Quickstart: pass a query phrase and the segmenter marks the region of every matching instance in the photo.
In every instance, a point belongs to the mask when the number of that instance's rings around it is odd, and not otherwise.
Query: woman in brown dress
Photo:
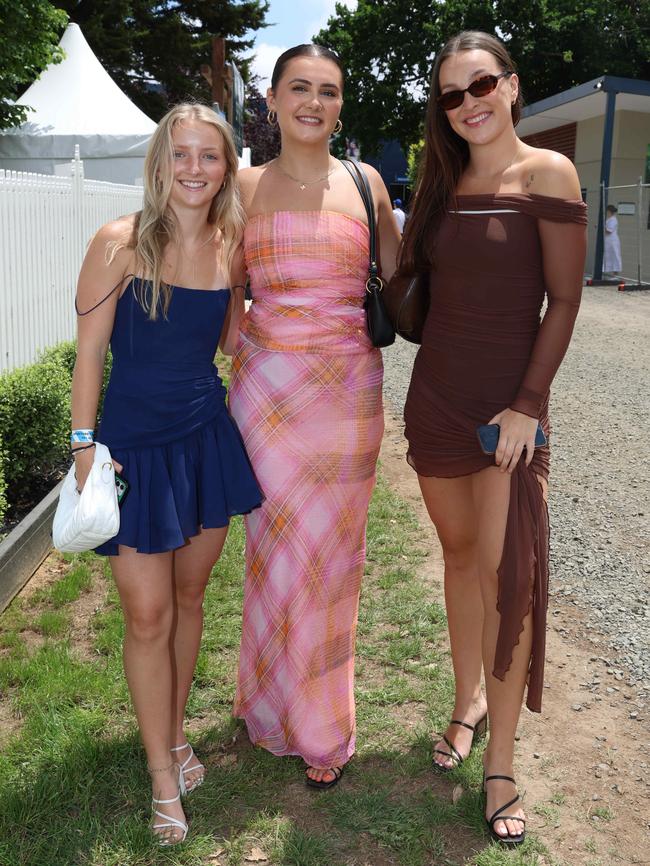
[[[513,62],[499,39],[480,32],[463,32],[449,41],[437,55],[428,110],[424,160],[401,255],[401,271],[429,271],[430,306],[405,408],[408,461],[417,472],[424,500],[441,542],[445,563],[445,594],[456,689],[453,718],[434,750],[434,766],[442,772],[453,769],[468,755],[475,735],[490,718],[491,736],[484,756],[487,824],[493,837],[511,846],[524,840],[525,820],[513,777],[514,742],[524,689],[528,682],[527,707],[541,711],[548,573],[548,519],[546,501],[549,447],[533,448],[538,422],[548,437],[548,389],[568,346],[579,305],[585,252],[586,214],[574,165],[563,155],[525,145],[515,133],[522,100]],[[496,455],[488,456],[480,449],[476,428],[489,422],[500,425]],[[548,307],[540,324],[540,312],[546,296]],[[485,696],[481,688],[481,669],[485,674]]]

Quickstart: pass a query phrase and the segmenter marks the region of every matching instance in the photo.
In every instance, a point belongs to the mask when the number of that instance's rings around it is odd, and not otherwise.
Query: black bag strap
[[[366,173],[356,160],[346,159],[340,161],[349,173],[357,187],[365,208],[368,222],[369,236],[369,275],[366,287],[367,291],[383,289],[383,282],[380,277],[376,249],[376,223],[374,203],[372,192]]]
[[[135,274],[125,274],[120,280],[102,299],[89,309],[84,312],[79,311],[77,296],[75,295],[74,303],[76,314],[80,317],[85,316],[92,312],[100,306],[111,297],[114,293],[123,283],[126,278],[129,277],[135,278]]]

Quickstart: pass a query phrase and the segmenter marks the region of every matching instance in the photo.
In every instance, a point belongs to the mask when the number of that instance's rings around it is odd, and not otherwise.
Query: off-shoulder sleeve
[[[534,212],[537,217],[542,252],[543,270],[548,302],[547,310],[540,327],[526,372],[511,408],[538,419],[556,372],[567,350],[580,304],[586,249],[586,207],[583,202],[558,200],[542,196],[531,196]]]

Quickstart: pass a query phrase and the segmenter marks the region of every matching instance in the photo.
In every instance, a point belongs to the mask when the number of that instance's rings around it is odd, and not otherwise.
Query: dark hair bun
[[[275,64],[272,75],[271,84],[271,89],[275,89],[288,63],[294,58],[304,56],[321,57],[332,61],[338,68],[341,74],[342,80],[344,77],[344,71],[338,56],[332,49],[320,45],[308,43],[295,46],[285,51],[278,59]]]

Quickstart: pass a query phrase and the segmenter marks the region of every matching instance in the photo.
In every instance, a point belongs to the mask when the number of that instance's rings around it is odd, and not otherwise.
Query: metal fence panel
[[[618,275],[625,282],[636,284],[650,284],[650,184],[641,183],[641,179],[635,184],[604,187],[602,197],[599,188],[583,190],[588,206],[588,245],[586,265],[586,273],[593,275],[596,268],[595,255],[599,216],[599,210],[602,202],[602,218],[603,234],[606,215],[606,205],[613,205],[617,207],[618,234],[621,244],[622,271]]]

